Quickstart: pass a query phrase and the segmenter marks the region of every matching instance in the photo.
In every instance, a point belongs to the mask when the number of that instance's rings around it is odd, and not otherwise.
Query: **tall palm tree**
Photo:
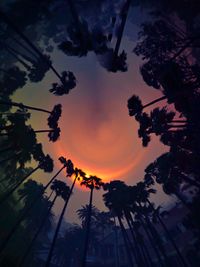
[[[152,203],[151,203],[149,199],[150,193],[155,192],[151,189],[149,189],[149,188],[152,183],[151,184],[143,182],[141,182],[136,185],[136,187],[139,195],[140,201],[148,204],[150,208],[150,210],[152,210],[160,223],[167,237],[174,248],[178,256],[180,261],[183,266],[187,267],[188,265],[185,260],[174,240],[171,235],[167,227],[161,218],[158,213],[155,209]]]
[[[89,203],[87,220],[86,229],[85,241],[83,253],[82,263],[82,267],[85,267],[86,265],[87,253],[88,249],[90,232],[91,222],[92,205],[93,197],[93,193],[94,189],[99,190],[103,185],[103,183],[101,179],[96,176],[91,176],[87,177],[85,176],[80,183],[82,185],[80,186],[85,186],[85,187],[90,189],[90,196]]]
[[[27,215],[37,202],[41,195],[42,196],[44,194],[47,189],[55,179],[61,172],[62,170],[66,168],[66,159],[63,157],[58,158],[63,165],[61,168],[50,180],[43,188],[38,194],[36,194],[35,198],[26,208],[18,219],[14,226],[13,226],[11,230],[5,239],[0,246],[0,253],[2,253],[15,232],[18,228],[19,226],[26,217]]]
[[[125,229],[122,221],[124,204],[124,198],[126,195],[126,193],[124,194],[125,190],[126,191],[126,186],[124,182],[118,180],[116,181],[111,181],[111,182],[104,185],[104,190],[107,191],[103,196],[103,198],[105,205],[118,219],[122,234],[124,241],[125,249],[126,247],[127,258],[129,262],[130,266],[134,266],[132,255],[133,252],[130,246],[130,240],[127,233]],[[123,193],[123,194],[119,194],[119,192],[123,192]],[[135,257],[136,261],[137,263],[137,259]]]
[[[72,194],[77,179],[81,179],[83,177],[81,177],[84,172],[83,173],[80,169],[74,168],[74,166],[71,160],[67,160],[67,161],[62,157],[61,156],[60,160],[65,162],[67,167],[67,176],[71,177],[73,174],[75,177],[71,186],[71,188],[65,185],[64,187],[64,191],[62,195],[62,199],[63,198],[65,202],[59,218],[56,228],[53,238],[52,243],[50,248],[45,266],[48,267],[50,266],[52,257],[53,257],[53,253],[55,248],[56,240],[57,240],[59,231],[67,208],[68,203]]]

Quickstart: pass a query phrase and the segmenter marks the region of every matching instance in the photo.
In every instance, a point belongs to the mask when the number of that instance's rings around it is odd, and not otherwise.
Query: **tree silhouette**
[[[90,232],[91,222],[92,205],[93,197],[93,193],[94,189],[99,190],[103,185],[103,183],[100,178],[99,178],[95,176],[91,176],[87,177],[86,176],[82,177],[82,182],[81,180],[80,185],[90,189],[90,196],[88,209],[88,213],[86,227],[85,243],[84,246],[82,262],[82,267],[85,267],[86,265],[87,253],[88,249]]]
[[[49,57],[47,57],[41,53],[39,49],[26,37],[24,33],[21,32],[15,24],[13,24],[11,20],[1,11],[0,12],[0,17],[13,31],[17,33],[22,40],[35,52],[37,53],[40,59],[39,63],[40,62],[42,58],[43,64],[38,64],[41,65],[42,65],[42,69],[44,70],[44,64],[46,64],[55,74],[59,79],[60,80],[62,85],[60,85],[56,83],[53,84],[53,89],[50,89],[50,92],[56,92],[57,90],[57,94],[60,95],[65,94],[70,92],[68,91],[76,86],[76,81],[75,77],[72,72],[63,72],[61,76],[53,66],[49,60]],[[34,71],[33,76],[30,76],[35,79],[35,65],[34,67]],[[38,70],[37,73],[38,75]]]

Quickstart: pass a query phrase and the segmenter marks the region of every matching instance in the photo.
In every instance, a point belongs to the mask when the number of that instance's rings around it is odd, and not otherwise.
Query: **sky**
[[[125,29],[125,36],[121,46],[128,54],[128,71],[123,73],[110,73],[101,67],[94,53],[89,53],[87,57],[82,58],[68,57],[61,52],[55,49],[52,58],[54,65],[59,72],[66,70],[73,71],[77,79],[77,86],[69,94],[61,97],[52,95],[47,91],[51,88],[51,83],[57,81],[57,77],[50,71],[46,74],[45,78],[42,82],[35,84],[28,84],[24,88],[17,91],[13,98],[16,101],[29,105],[40,107],[51,110],[55,104],[61,103],[63,108],[62,116],[59,123],[61,130],[61,134],[60,138],[57,142],[53,143],[48,142],[47,134],[41,133],[37,135],[38,141],[42,143],[45,152],[50,154],[54,160],[55,166],[53,174],[44,174],[41,170],[31,177],[42,183],[46,183],[61,166],[58,159],[61,155],[72,160],[75,166],[82,169],[88,174],[98,175],[103,181],[122,180],[131,186],[143,178],[145,167],[168,149],[154,137],[147,148],[142,147],[141,141],[137,135],[138,125],[134,118],[128,116],[127,101],[133,94],[139,95],[144,104],[152,100],[161,96],[160,92],[146,86],[139,72],[141,61],[132,51],[135,45],[135,37],[138,30],[137,26],[139,16],[137,11],[137,18],[135,18],[135,25],[129,22],[134,22],[134,17],[129,18],[128,22]],[[89,202],[89,190],[84,189],[77,185],[74,193],[70,201],[68,210],[65,219],[70,222],[77,222],[77,216],[75,211]],[[32,112],[30,123],[35,130],[44,129],[48,129],[47,122],[47,115],[36,112]],[[158,194],[151,199],[158,204],[162,204],[169,200],[158,187]],[[94,205],[101,209],[105,209],[102,200],[102,192],[94,192]],[[54,209],[56,216],[60,213],[62,201],[58,201]],[[70,185],[71,183],[70,179],[65,177],[64,171],[58,178],[64,180]],[[140,20],[144,16],[141,12]],[[132,28],[134,34],[130,34]]]

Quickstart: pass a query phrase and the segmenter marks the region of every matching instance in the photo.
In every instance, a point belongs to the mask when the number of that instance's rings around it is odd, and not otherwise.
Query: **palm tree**
[[[45,172],[52,172],[53,170],[53,161],[49,155],[47,154],[41,161],[37,167],[35,168],[28,174],[24,177],[9,191],[4,195],[3,196],[0,200],[0,205],[6,201],[9,196],[16,190],[17,190],[24,181],[40,168],[41,169]]]
[[[103,195],[103,198],[105,205],[118,219],[122,233],[126,250],[127,256],[130,266],[134,266],[131,253],[132,251],[132,247],[130,251],[130,243],[131,243],[127,233],[122,222],[123,213],[124,205],[124,196],[125,198],[127,192],[127,188],[124,182],[118,180],[116,181],[112,181],[109,183],[105,184],[104,189],[104,190],[108,192]],[[119,192],[123,192],[123,194],[119,194]],[[137,263],[137,259],[135,256],[136,261]]]
[[[52,111],[47,110],[42,108],[32,107],[34,106],[24,105],[23,103],[19,103],[11,101],[6,101],[0,100],[0,105],[5,105],[11,107],[18,107],[23,110],[24,109],[33,110],[42,112],[50,114],[51,117],[49,117],[50,121],[51,119],[58,116],[58,118],[61,116],[62,108],[61,104],[59,104],[55,105]],[[51,128],[53,128],[52,126]]]
[[[50,266],[52,257],[58,235],[63,218],[67,207],[68,202],[73,190],[76,181],[75,179],[70,189],[65,183],[65,186],[63,186],[63,190],[62,197],[65,202],[57,224],[56,228],[51,245],[48,255],[47,260],[45,265],[46,267]]]
[[[55,83],[52,84],[52,88],[48,90],[55,95],[60,96],[62,96],[64,94],[68,94],[70,90],[72,90],[76,85],[76,79],[74,75],[71,71],[63,71],[60,78],[61,82],[61,84]]]
[[[129,8],[130,8],[131,0],[127,0],[124,5],[121,11],[121,15],[120,13],[121,19],[121,23],[120,28],[118,32],[118,36],[117,40],[113,54],[113,68],[115,68],[114,64],[115,65],[116,64],[120,66],[121,65],[117,62],[120,62],[119,58],[122,57],[121,60],[126,59],[126,57],[124,59],[124,55],[125,53],[124,50],[120,56],[119,56],[118,55],[120,47],[120,46],[122,39],[125,26],[128,14]]]
[[[76,214],[77,212],[79,218],[81,221],[82,226],[85,230],[86,229],[87,223],[88,214],[89,210],[89,205],[88,205],[83,206],[82,204],[81,208],[76,211]],[[95,206],[92,205],[91,214],[91,221],[95,223],[96,223],[96,217],[99,211],[98,210]]]
[[[15,24],[1,11],[0,12],[0,17],[8,26],[12,28],[13,31],[17,33],[24,42],[37,54],[38,54],[39,58],[41,58],[46,65],[52,70],[59,79],[60,80],[62,85],[54,84],[54,88],[53,91],[54,93],[58,91],[58,95],[69,93],[69,90],[75,87],[76,85],[76,81],[75,77],[72,72],[63,72],[62,75],[59,74],[47,57],[43,55],[40,51],[26,36],[23,32],[21,32]]]
[[[63,198],[65,202],[57,224],[56,228],[52,242],[51,247],[49,251],[46,263],[46,267],[50,266],[52,257],[56,242],[63,218],[65,214],[67,207],[69,201],[73,191],[77,179],[82,179],[82,174],[84,173],[82,170],[75,168],[71,160],[67,160],[67,162],[64,157],[60,157],[60,161],[65,163],[67,168],[66,167],[67,172],[67,176],[70,177],[73,175],[75,176],[75,177],[70,189],[69,187],[65,185],[64,187],[64,191],[62,195],[62,199]]]
[[[143,109],[144,109],[154,104],[166,99],[167,97],[165,96],[158,98],[144,105],[142,105],[142,102],[138,96],[134,95],[130,98],[129,98],[127,106],[129,110],[129,115],[132,116],[136,116],[136,115],[141,113]]]
[[[4,75],[1,80],[1,91],[0,96],[3,98],[4,95],[10,95],[14,93],[18,88],[22,88],[25,85],[27,80],[26,76],[26,72],[23,71],[18,68],[20,67],[14,66],[7,69],[0,69],[0,73],[1,71]]]
[[[82,267],[84,267],[86,266],[87,250],[88,252],[89,238],[90,234],[91,220],[92,209],[93,193],[94,189],[99,190],[103,185],[103,183],[101,179],[95,176],[90,176],[88,177],[84,176],[81,182],[80,181],[81,186],[85,186],[85,187],[90,189],[90,196],[89,203],[87,220],[86,229],[85,243],[84,246],[82,262]]]
[[[67,160],[63,157],[58,158],[63,165],[61,168],[50,180],[43,188],[41,191],[36,194],[35,198],[26,208],[18,219],[14,226],[13,226],[11,230],[5,239],[0,246],[0,253],[2,253],[15,232],[18,228],[19,226],[26,217],[27,215],[37,202],[40,198],[45,192],[47,189],[55,179],[61,172],[61,171],[67,167],[66,164]],[[49,165],[45,166],[47,168],[48,166]]]
[[[152,211],[154,212],[154,214],[159,221],[165,233],[167,238],[168,238],[175,250],[183,266],[187,267],[188,266],[185,260],[177,246],[170,233],[160,216],[158,212],[155,209],[153,205],[150,201],[149,199],[150,193],[154,193],[155,191],[149,188],[153,183],[153,180],[151,183],[147,183],[143,182],[138,183],[135,188],[138,190],[139,197],[141,202],[147,203]]]

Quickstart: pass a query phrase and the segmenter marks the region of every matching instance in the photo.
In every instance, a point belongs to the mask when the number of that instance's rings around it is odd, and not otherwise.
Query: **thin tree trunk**
[[[119,267],[119,260],[118,245],[118,236],[116,223],[115,216],[114,218],[114,229],[115,243],[115,267]]]
[[[150,106],[154,104],[163,100],[167,99],[167,97],[165,96],[158,98],[150,102],[142,107],[142,110],[145,108]]]
[[[127,234],[122,222],[120,216],[116,216],[118,217],[118,219],[122,233],[123,239],[124,239],[124,243],[126,250],[127,254],[127,258],[131,267],[134,267],[134,265],[130,251],[130,250],[127,238]]]
[[[130,220],[132,227],[135,231],[137,234],[137,230],[135,228],[133,219],[130,213],[129,217],[130,215]],[[153,267],[153,263],[152,262],[151,257],[147,257],[149,258],[150,265]],[[147,250],[147,255],[149,255],[148,251]],[[144,228],[144,227],[143,226],[143,228]]]
[[[42,220],[38,229],[34,235],[34,236],[31,241],[24,254],[24,255],[20,261],[18,267],[22,267],[23,266],[25,261],[37,238],[45,224],[46,219],[47,219],[49,214],[51,210],[54,205],[54,204],[57,199],[58,195],[55,195],[55,196],[45,215]],[[53,194],[53,189],[52,192]]]
[[[188,267],[188,265],[185,260],[183,256],[177,246],[168,229],[165,224],[161,218],[159,214],[157,214],[151,202],[147,199],[147,201],[150,206],[155,213],[156,215],[166,234],[166,235],[170,241],[176,252],[180,260],[183,265],[181,266]]]
[[[76,28],[81,38],[81,40],[80,40],[83,47],[85,48],[85,37],[82,31],[82,26],[80,22],[79,17],[77,13],[76,9],[74,5],[73,0],[67,0],[68,3],[72,14],[73,18],[75,22]]]
[[[35,45],[27,38],[23,32],[21,32],[9,18],[1,11],[0,12],[0,19],[1,17],[3,21],[13,29],[22,39],[23,40],[37,53],[40,57],[42,57],[45,62],[52,70],[60,80],[62,83],[62,77],[60,75],[53,66],[45,57]]]
[[[145,215],[145,219],[147,223],[147,224],[149,227],[150,231],[152,234],[152,235],[156,240],[156,242],[157,246],[161,253],[165,261],[165,265],[166,267],[170,266],[170,262],[167,255],[164,247],[161,240],[160,241],[160,237],[156,229],[152,224],[149,219],[148,216]]]
[[[33,132],[38,133],[45,133],[48,132],[46,133],[53,132],[55,131],[53,130],[49,130],[51,129],[47,130],[36,130]]]
[[[51,114],[51,112],[47,110],[40,108],[38,108],[22,104],[23,103],[10,102],[4,101],[0,101],[0,105],[4,105],[13,106],[21,108],[29,109],[31,110],[40,111],[46,113]]]
[[[18,228],[22,221],[24,220],[31,209],[38,201],[40,196],[42,196],[46,190],[49,186],[59,174],[64,168],[67,168],[64,165],[51,179],[46,185],[47,186],[43,187],[42,191],[38,193],[32,203],[30,203],[30,204],[18,219],[15,225],[14,225],[9,233],[5,239],[0,246],[0,255],[3,252],[7,245],[9,241],[12,237],[15,232]]]
[[[40,168],[40,164],[28,174],[20,181],[8,192],[0,199],[0,206],[3,202],[4,204],[5,199],[6,201],[10,195],[17,189],[18,189],[21,184],[36,171]]]
[[[92,205],[93,197],[93,192],[94,188],[92,187],[90,192],[90,196],[88,212],[87,218],[86,229],[85,241],[83,253],[82,263],[81,265],[82,267],[86,267],[87,254],[89,243],[90,228],[91,220]]]
[[[136,252],[137,253],[134,253],[135,251],[133,251],[135,259],[136,263],[137,263],[138,267],[142,266],[147,267],[144,264],[144,262],[142,258],[141,252],[139,248],[137,240],[134,231],[133,233],[133,228],[129,220],[130,220],[129,216],[127,214],[125,210],[124,213],[124,214],[128,225],[132,236],[133,242],[134,240],[134,244]]]
[[[59,219],[54,235],[51,246],[50,250],[48,254],[47,260],[45,266],[45,267],[49,267],[51,263],[51,258],[52,260],[53,253],[55,246],[58,235],[61,225],[63,219],[68,203],[73,191],[77,178],[76,176],[75,178],[72,185],[67,199],[66,200],[64,205],[60,216]]]
[[[125,26],[128,14],[128,12],[131,2],[131,0],[127,0],[123,7],[123,9],[121,13],[122,19],[120,27],[119,33],[116,44],[113,55],[114,61],[115,59],[118,55],[120,47],[120,46],[122,39]]]
[[[186,175],[182,173],[181,174],[181,178],[186,182],[191,185],[196,187],[200,189],[200,184],[194,180],[191,179]]]
[[[19,61],[22,65],[22,66],[28,70],[29,72],[31,69],[32,68],[17,55],[10,49],[7,47],[5,47],[6,51],[11,54],[11,55],[17,59],[17,61]]]
[[[152,247],[154,251],[159,263],[161,267],[164,267],[164,265],[161,257],[159,253],[159,251],[156,247],[154,238],[152,237],[148,228],[145,223],[144,223],[142,218],[140,218],[139,221],[140,221],[143,228]]]

